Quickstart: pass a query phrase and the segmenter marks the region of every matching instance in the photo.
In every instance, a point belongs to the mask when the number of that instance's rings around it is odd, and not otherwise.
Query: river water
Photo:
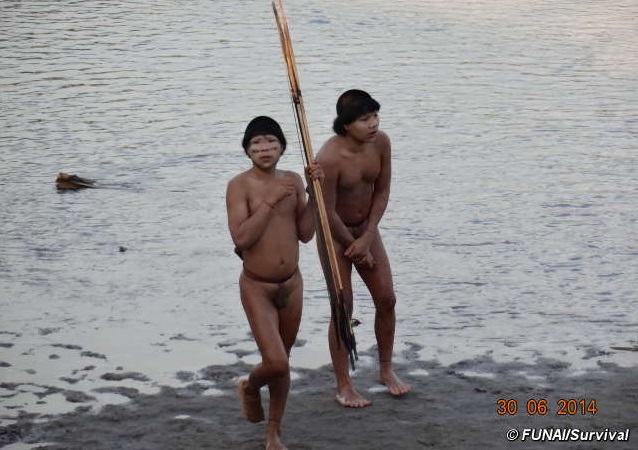
[[[382,127],[393,141],[393,182],[390,204],[380,227],[393,267],[398,303],[397,358],[413,347],[418,358],[447,364],[478,357],[533,363],[541,357],[567,362],[574,372],[598,368],[603,363],[638,365],[636,353],[612,348],[638,346],[638,144],[638,3],[634,0],[395,0],[303,0],[285,2],[315,150],[330,136],[336,98],[344,89],[366,89],[381,102]],[[257,360],[237,292],[240,262],[234,255],[226,224],[225,187],[229,178],[250,166],[239,145],[245,125],[255,115],[269,114],[280,121],[291,143],[280,167],[301,172],[302,165],[279,42],[268,0],[0,1],[0,345],[0,381],[50,387],[92,363],[96,375],[83,378],[74,389],[91,389],[109,369],[146,373],[152,381],[137,384],[171,384],[177,371],[195,371],[210,364]],[[329,308],[313,243],[302,247],[301,264],[306,286],[305,312],[292,366],[315,367],[329,363],[326,341]],[[372,303],[361,282],[355,282],[355,316],[364,323],[356,330],[360,350],[374,346]],[[103,189],[58,193],[53,181],[60,170],[96,180]],[[25,407],[38,412],[37,397]]]

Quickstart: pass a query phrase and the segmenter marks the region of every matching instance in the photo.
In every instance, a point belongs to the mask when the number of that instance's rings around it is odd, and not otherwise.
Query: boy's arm
[[[379,138],[380,140],[380,148],[381,168],[380,173],[374,184],[374,192],[372,197],[372,201],[365,231],[362,236],[370,239],[375,235],[378,225],[382,218],[387,207],[389,198],[391,181],[391,145],[389,137],[384,133],[380,132]]]
[[[302,179],[299,175],[295,174],[295,185],[297,192],[297,226],[298,238],[301,242],[306,243],[310,241],[314,235],[315,231],[315,223],[313,211],[314,205],[314,201],[311,195],[310,200],[306,201],[306,194],[304,190]]]
[[[248,199],[246,191],[240,179],[235,178],[229,182],[226,195],[226,202],[228,218],[228,225],[234,244],[240,252],[249,249],[260,237],[264,230],[274,205],[263,200],[251,216],[248,206]]]
[[[314,196],[311,194],[307,203],[305,199],[306,195],[303,189],[303,183],[298,175],[297,177],[299,181],[298,186],[298,223],[297,223],[300,240],[305,243],[312,239],[316,228],[316,220],[315,213],[316,205]],[[321,186],[324,183],[325,176],[321,166],[314,159],[305,169],[306,181],[309,187],[305,190],[310,194],[310,184],[317,180]]]

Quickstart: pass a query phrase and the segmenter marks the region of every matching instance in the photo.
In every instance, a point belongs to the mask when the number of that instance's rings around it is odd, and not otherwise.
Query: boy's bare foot
[[[260,391],[250,387],[247,378],[242,378],[238,384],[238,391],[241,403],[242,403],[242,409],[244,417],[249,421],[254,423],[263,421],[265,417],[261,401]]]
[[[388,387],[390,394],[394,396],[401,396],[405,394],[411,390],[411,387],[400,380],[396,375],[392,369],[382,370],[379,379],[380,383]]]
[[[266,427],[266,444],[265,446],[266,450],[287,450],[287,449],[280,440],[280,426],[279,422],[270,419]]]
[[[351,408],[361,408],[366,407],[371,405],[371,402],[363,397],[350,385],[339,390],[335,397],[335,399],[341,406]]]

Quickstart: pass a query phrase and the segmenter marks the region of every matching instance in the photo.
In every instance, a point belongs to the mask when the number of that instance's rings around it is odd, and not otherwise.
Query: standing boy
[[[250,422],[259,422],[265,419],[261,401],[260,387],[269,386],[270,404],[265,436],[267,450],[285,449],[280,440],[281,424],[290,383],[289,356],[299,328],[302,310],[303,280],[298,268],[299,241],[307,242],[313,237],[315,229],[312,202],[306,202],[303,181],[297,173],[276,169],[277,164],[286,147],[286,140],[278,123],[269,117],[259,115],[247,125],[242,143],[245,152],[252,162],[251,168],[233,178],[228,184],[226,197],[229,229],[237,252],[243,260],[243,270],[239,278],[240,296],[252,332],[263,361],[254,367],[247,378],[240,380],[238,389],[244,415]],[[308,178],[322,180],[324,175],[318,164],[313,161],[306,170]]]
[[[390,265],[378,228],[388,202],[391,177],[391,146],[389,137],[379,129],[379,114],[380,104],[367,93],[360,90],[348,90],[340,96],[336,104],[337,115],[333,125],[335,135],[326,142],[318,154],[317,159],[325,173],[323,192],[340,272],[344,287],[344,296],[348,313],[352,313],[353,301],[351,276],[353,265],[368,288],[376,308],[375,329],[380,366],[379,380],[388,387],[390,394],[397,396],[407,393],[411,388],[397,377],[392,366],[392,360],[395,326],[395,296]],[[344,345],[339,345],[335,329],[331,321],[329,332],[329,345],[337,383],[336,400],[344,407],[366,407],[372,403],[359,394],[352,384],[348,370],[348,355]]]

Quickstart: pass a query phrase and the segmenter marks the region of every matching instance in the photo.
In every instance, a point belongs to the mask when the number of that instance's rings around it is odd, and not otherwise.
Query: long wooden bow
[[[310,187],[316,206],[316,212],[320,226],[317,230],[318,248],[330,298],[331,308],[331,318],[339,339],[345,346],[348,351],[351,365],[354,371],[354,361],[358,359],[355,340],[350,315],[347,311],[343,295],[343,286],[339,270],[321,186],[319,180],[312,180]],[[306,167],[314,158],[309,132],[292,45],[288,24],[281,0],[272,0],[273,10],[281,42],[283,54],[285,60],[293,105],[297,124],[303,147]],[[326,265],[326,256],[328,261]]]

